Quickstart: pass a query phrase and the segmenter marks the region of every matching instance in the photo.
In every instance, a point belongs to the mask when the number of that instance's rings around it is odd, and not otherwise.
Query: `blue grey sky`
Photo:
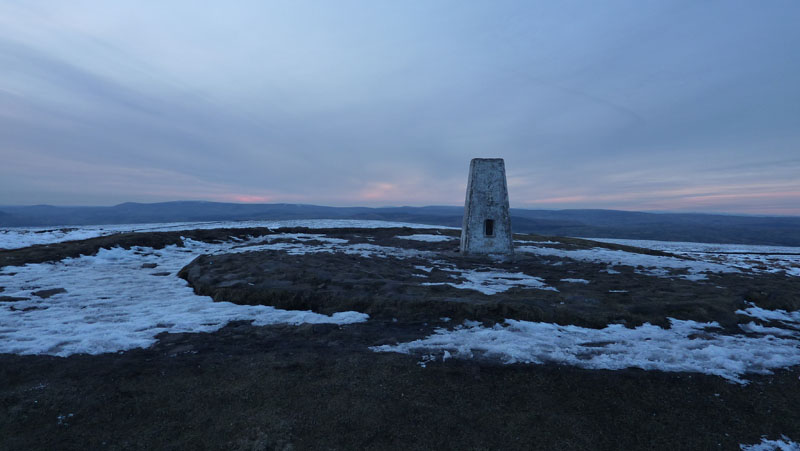
[[[0,1],[0,204],[109,205],[129,201],[193,200],[308,203],[331,205],[455,205],[463,203],[469,160],[474,157],[505,157],[513,208],[606,208],[647,211],[684,211],[800,215],[800,2],[795,0],[733,1],[365,1],[205,2],[197,1],[28,1]]]

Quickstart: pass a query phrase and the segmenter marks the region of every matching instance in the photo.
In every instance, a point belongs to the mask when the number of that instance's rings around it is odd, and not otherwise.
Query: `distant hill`
[[[191,201],[152,203],[154,204],[126,203],[110,207],[59,207],[44,205],[13,207],[0,207],[0,227],[21,226],[64,226],[197,221],[287,219],[359,219],[396,221],[461,227],[463,207],[447,206],[370,208],[364,207],[332,207],[296,204],[244,204]],[[645,213],[609,210],[541,210],[511,209],[512,225],[515,232],[543,234],[547,235],[725,243],[800,246],[800,217],[762,217],[698,214]]]

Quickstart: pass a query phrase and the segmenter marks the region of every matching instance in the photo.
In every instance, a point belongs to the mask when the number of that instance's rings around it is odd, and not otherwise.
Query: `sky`
[[[795,0],[585,1],[267,1],[0,1],[0,205],[102,205],[179,200],[379,206],[463,205],[470,158],[505,158],[511,207],[556,209],[581,208],[800,215],[800,2]]]

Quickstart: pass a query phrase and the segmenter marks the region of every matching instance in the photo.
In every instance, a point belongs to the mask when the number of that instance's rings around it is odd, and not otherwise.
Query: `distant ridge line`
[[[158,203],[144,203],[128,202],[109,207],[66,207],[45,205],[0,207],[0,227],[38,227],[151,223],[262,220],[345,219],[379,220],[460,227],[462,222],[463,206],[385,207],[335,207],[301,204],[245,204],[202,201],[173,201]],[[546,235],[669,241],[690,241],[707,243],[791,246],[800,246],[800,217],[770,216],[744,216],[698,213],[658,213],[595,209],[539,210],[511,208],[512,230],[517,233],[534,233]]]

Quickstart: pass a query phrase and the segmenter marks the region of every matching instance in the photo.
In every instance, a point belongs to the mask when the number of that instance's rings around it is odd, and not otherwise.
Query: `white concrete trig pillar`
[[[465,255],[476,254],[513,254],[513,242],[509,209],[509,203],[504,162],[503,158],[476,158],[471,160],[467,189],[460,246],[460,252]]]

